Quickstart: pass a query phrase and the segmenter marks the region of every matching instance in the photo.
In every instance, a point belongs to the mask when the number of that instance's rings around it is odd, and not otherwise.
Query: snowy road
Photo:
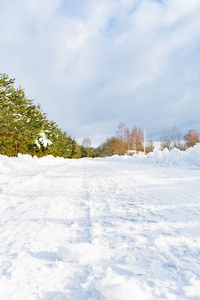
[[[108,159],[87,159],[77,160],[17,158],[11,159],[0,157],[0,201],[1,205],[0,234],[0,299],[9,300],[51,300],[62,300],[66,299],[81,300],[85,299],[96,300],[107,299],[111,300],[168,299],[200,299],[200,168],[164,167],[155,164],[138,164]]]

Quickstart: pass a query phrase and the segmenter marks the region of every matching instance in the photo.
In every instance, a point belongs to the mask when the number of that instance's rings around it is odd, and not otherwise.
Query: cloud
[[[83,1],[77,0],[72,1],[52,0],[37,1],[29,0],[24,4],[22,0],[3,2],[0,14],[0,72],[6,72],[12,77],[16,77],[17,83],[24,87],[29,98],[34,98],[41,103],[48,116],[53,119],[65,130],[80,140],[87,136],[99,143],[108,136],[114,134],[120,121],[124,121],[128,126],[139,125],[156,137],[163,125],[172,126],[176,123],[184,130],[188,130],[192,126],[199,126],[198,112],[200,107],[199,100],[200,93],[199,88],[200,67],[199,50],[200,32],[200,3],[196,0],[165,0],[161,1],[151,0],[121,0],[99,1],[87,0]]]

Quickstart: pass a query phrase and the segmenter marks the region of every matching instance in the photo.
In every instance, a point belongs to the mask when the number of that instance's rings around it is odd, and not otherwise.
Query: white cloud
[[[166,123],[173,122],[187,129],[193,124],[198,126],[199,119],[196,113],[200,107],[199,100],[200,93],[198,88],[200,63],[199,54],[200,2],[196,0],[165,0],[161,1],[151,0],[122,0],[98,1],[88,0],[84,1],[76,0],[67,2],[60,0],[27,0],[24,6],[23,0],[5,2],[0,12],[0,41],[1,45],[0,54],[0,72],[5,72],[17,78],[17,82],[25,87],[27,95],[41,103],[47,113],[68,132],[80,139],[86,136],[106,136],[114,133],[119,121],[123,121],[131,126],[135,124],[142,127],[148,127],[150,132],[155,133]]]

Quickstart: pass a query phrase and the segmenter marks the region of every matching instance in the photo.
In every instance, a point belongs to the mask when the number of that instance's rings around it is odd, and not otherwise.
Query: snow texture
[[[44,132],[42,131],[40,134],[40,136],[38,140],[36,138],[35,142],[35,145],[39,148],[41,147],[40,144],[44,147],[47,147],[48,145],[52,145],[52,142],[48,139],[47,138]]]
[[[146,156],[140,154],[132,157],[120,156],[105,158],[70,160],[48,156],[39,159],[28,155],[19,155],[13,159],[0,155],[0,250],[0,299],[9,300],[97,300],[184,299],[200,299],[200,153],[200,144],[184,152],[176,149],[162,152],[156,150]]]

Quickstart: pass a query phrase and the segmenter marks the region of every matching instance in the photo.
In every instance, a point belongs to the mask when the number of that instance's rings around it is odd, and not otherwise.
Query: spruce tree
[[[24,90],[20,87],[16,90],[14,86],[15,79],[9,79],[8,75],[4,74],[0,74],[0,154],[11,156],[15,156],[19,153],[25,154],[36,155],[39,157],[50,154],[54,156],[60,156],[66,158],[81,158],[81,148],[71,136],[59,129],[56,123],[48,120],[47,115],[42,110],[40,105],[35,106],[32,100],[27,99]]]

